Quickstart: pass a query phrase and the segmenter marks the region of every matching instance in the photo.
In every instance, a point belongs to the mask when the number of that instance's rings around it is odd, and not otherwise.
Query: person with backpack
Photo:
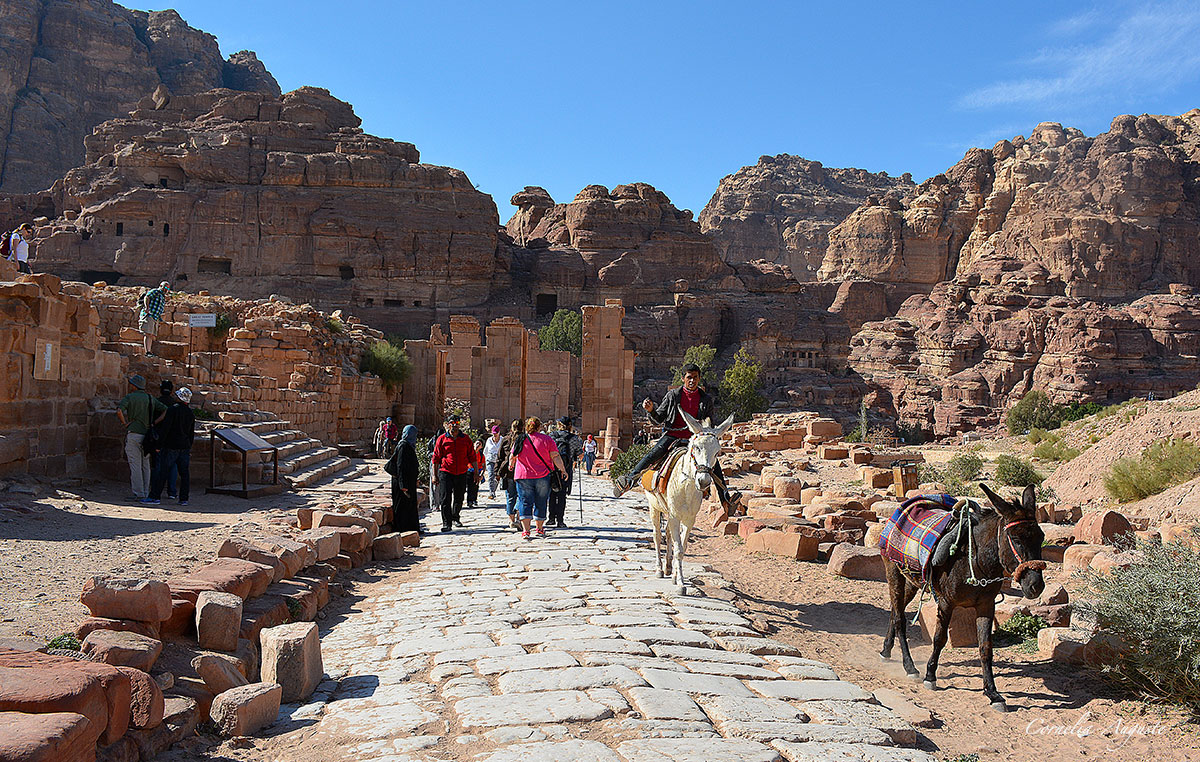
[[[193,394],[186,386],[174,392],[174,403],[168,408],[158,429],[161,449],[158,455],[159,466],[154,475],[149,496],[140,502],[144,504],[159,505],[163,488],[167,483],[169,474],[177,469],[179,474],[178,501],[179,506],[188,506],[190,490],[190,457],[195,435],[195,416],[189,405]]]
[[[557,423],[557,429],[549,435],[554,441],[564,465],[565,479],[564,489],[558,492],[552,492],[550,496],[548,523],[553,528],[566,529],[565,518],[566,501],[572,490],[572,481],[575,465],[584,454],[584,446],[580,437],[571,430],[571,417],[563,416]]]
[[[19,272],[28,274],[32,272],[28,263],[29,253],[29,242],[33,237],[33,227],[28,223],[22,223],[17,229],[6,235],[0,241],[0,255],[5,259],[16,263]]]
[[[149,496],[152,475],[149,455],[144,446],[146,438],[152,427],[164,419],[167,409],[163,403],[145,391],[145,379],[139,374],[130,377],[128,381],[131,391],[118,402],[117,416],[126,429],[125,453],[129,462],[131,487],[134,499],[143,500]]]
[[[461,514],[467,487],[468,472],[475,462],[475,450],[471,438],[461,430],[460,416],[454,415],[449,418],[449,430],[437,438],[432,455],[431,481],[435,487],[441,485],[441,496],[442,532],[451,532],[454,526],[462,527]]]
[[[520,529],[520,524],[518,520],[518,511],[519,497],[510,462],[512,446],[522,437],[522,422],[518,419],[514,419],[511,424],[509,432],[501,439],[496,470],[496,476],[500,489],[504,490],[506,509],[510,522],[510,527],[514,529]]]
[[[172,380],[164,379],[160,383],[160,393],[158,399],[169,409],[177,400]],[[178,494],[177,476],[178,468],[173,466],[168,471],[166,475],[167,496],[174,500]],[[151,468],[152,474],[157,475],[159,470],[159,464],[162,457],[161,451],[153,451],[151,455]],[[166,424],[165,419],[164,422],[155,427],[159,440],[162,436],[162,429]]]

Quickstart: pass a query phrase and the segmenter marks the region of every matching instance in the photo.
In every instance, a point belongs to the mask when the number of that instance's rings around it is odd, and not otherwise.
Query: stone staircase
[[[140,373],[150,379],[169,377],[179,386],[191,387],[205,409],[216,414],[217,421],[197,420],[197,440],[193,453],[193,470],[208,471],[208,441],[210,429],[221,427],[237,427],[253,432],[278,448],[279,480],[293,489],[308,487],[322,482],[355,478],[370,470],[365,464],[355,464],[350,457],[340,454],[338,447],[329,446],[293,427],[291,423],[271,413],[258,410],[251,403],[234,400],[228,387],[204,383],[189,375],[186,363],[187,345],[161,341],[155,341],[156,357],[144,357],[140,332],[125,328],[118,342],[105,342],[103,349],[117,352],[129,358],[130,373]],[[272,461],[268,453],[250,455],[249,477],[252,482],[270,482],[272,478]],[[238,454],[227,450],[221,453],[220,462],[229,466],[241,463]],[[148,386],[148,391],[154,395],[157,390]]]

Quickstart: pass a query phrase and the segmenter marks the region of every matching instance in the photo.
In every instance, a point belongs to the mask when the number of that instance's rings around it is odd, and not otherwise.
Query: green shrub
[[[289,614],[290,622],[297,622],[301,620],[303,613],[303,607],[299,600],[288,597],[285,601]]]
[[[747,350],[743,348],[736,353],[733,365],[726,369],[719,387],[722,406],[727,413],[732,413],[737,421],[749,421],[754,413],[765,411],[767,400],[760,392],[761,382],[762,363],[755,360]]]
[[[219,417],[216,412],[205,408],[193,408],[194,419],[202,421],[212,421],[219,420]]]
[[[1088,569],[1082,576],[1084,592],[1076,606],[1129,648],[1123,657],[1103,665],[1102,673],[1125,687],[1141,693],[1187,703],[1195,709],[1200,708],[1200,617],[1200,545],[1193,547],[1179,541],[1161,544],[1138,541],[1132,564],[1126,568],[1115,568],[1105,575]]]
[[[897,437],[903,444],[916,445],[924,444],[926,441],[925,433],[917,423],[907,423],[902,421],[897,423],[895,432]]]
[[[399,387],[409,376],[413,369],[412,364],[403,348],[399,347],[389,341],[377,341],[367,346],[360,359],[360,372],[377,375],[389,390]]]
[[[1098,403],[1094,402],[1081,403],[1076,402],[1061,406],[1062,422],[1068,422],[1077,421],[1089,416],[1098,414],[1104,407]]]
[[[1051,402],[1045,393],[1040,391],[1032,391],[1025,394],[1008,412],[1006,416],[1007,429],[1011,435],[1022,434],[1036,428],[1046,430],[1057,429],[1063,421],[1064,407]]]
[[[325,321],[325,327],[330,333],[339,334],[344,331],[344,324],[339,318],[331,317]]]
[[[1049,625],[1043,617],[1017,612],[1008,621],[998,627],[1024,640],[1031,638],[1035,638],[1040,630]]]
[[[540,348],[546,350],[567,351],[578,357],[582,355],[582,316],[580,311],[561,309],[555,312],[549,324],[539,330],[538,335]]]
[[[80,641],[74,634],[68,633],[62,633],[47,642],[47,649],[59,649],[77,651],[81,650],[82,645]]]
[[[1143,451],[1138,459],[1124,458],[1114,462],[1104,481],[1106,491],[1112,497],[1123,503],[1139,500],[1161,492],[1176,484],[1182,483],[1200,474],[1200,449],[1188,440],[1172,438],[1153,443]]]
[[[1063,462],[1071,460],[1078,456],[1080,451],[1067,445],[1057,437],[1039,442],[1032,452],[1033,457],[1043,460]]]
[[[982,471],[983,459],[975,453],[969,451],[960,453],[951,458],[944,467],[940,468],[927,464],[922,467],[919,476],[920,482],[938,482],[945,486],[948,493],[957,496],[983,497],[982,492],[975,481]]]
[[[645,454],[649,448],[647,445],[633,445],[628,449],[618,454],[610,466],[609,476],[614,479],[620,476],[627,474],[632,468]]]
[[[1033,427],[1026,436],[1026,440],[1031,444],[1037,445],[1053,436],[1056,440],[1058,435],[1053,435],[1041,428]]]
[[[429,481],[432,455],[429,445],[429,438],[418,436],[416,445],[414,446],[418,462],[418,483],[428,485]],[[432,499],[432,493],[429,498]]]
[[[1041,484],[1045,477],[1037,471],[1028,460],[1006,454],[1002,454],[996,458],[996,480],[1002,484],[1008,486],[1022,487]]]
[[[215,325],[207,329],[210,336],[215,339],[220,339],[225,337],[236,324],[235,318],[225,313],[218,313],[215,318]]]
[[[689,347],[685,352],[682,364],[672,368],[672,385],[678,385],[682,383],[682,367],[690,363],[696,364],[701,369],[701,385],[707,388],[712,385],[714,378],[714,371],[713,366],[716,354],[716,349],[710,345],[705,344]]]

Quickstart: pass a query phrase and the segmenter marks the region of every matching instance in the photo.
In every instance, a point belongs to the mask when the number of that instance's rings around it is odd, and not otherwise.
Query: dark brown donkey
[[[942,542],[951,542],[958,531],[958,517],[952,520],[934,554],[928,577],[938,608],[937,624],[924,681],[925,688],[935,689],[939,656],[947,640],[947,631],[953,609],[961,606],[975,609],[979,648],[983,671],[984,693],[997,711],[1007,711],[1007,705],[996,689],[993,674],[992,634],[997,594],[1006,578],[1018,584],[1026,598],[1038,598],[1044,589],[1042,570],[1046,565],[1040,559],[1044,535],[1036,519],[1035,491],[1032,485],[1026,488],[1020,501],[1008,501],[981,485],[994,509],[983,507],[976,511],[969,506],[961,510],[970,511],[970,546],[965,526],[956,552],[947,558],[942,558]],[[906,640],[906,607],[920,589],[895,564],[885,559],[884,564],[890,593],[891,619],[881,652],[883,659],[890,658],[895,638],[899,637],[904,669],[914,679],[918,677]]]

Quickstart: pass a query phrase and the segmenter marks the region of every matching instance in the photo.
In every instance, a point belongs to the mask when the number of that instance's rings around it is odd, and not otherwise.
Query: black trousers
[[[477,500],[479,488],[479,484],[476,479],[477,473],[471,470],[466,476],[466,504],[473,507],[477,505]]]
[[[443,528],[450,527],[455,521],[459,521],[459,517],[463,506],[467,484],[468,474],[461,474],[457,475],[439,470],[440,504]]]
[[[677,445],[686,446],[688,440],[679,438],[664,434],[650,448],[629,473],[630,478],[635,481],[641,473],[647,469],[657,466],[663,462],[670,451]],[[729,501],[724,476],[719,462],[714,464],[712,471],[717,478],[714,482],[720,500],[723,505]]]
[[[549,496],[548,511],[548,523],[564,522],[566,504],[573,485],[572,481],[573,473],[573,464],[563,463],[568,467],[564,479],[566,488],[563,491],[556,493],[552,491]]]

